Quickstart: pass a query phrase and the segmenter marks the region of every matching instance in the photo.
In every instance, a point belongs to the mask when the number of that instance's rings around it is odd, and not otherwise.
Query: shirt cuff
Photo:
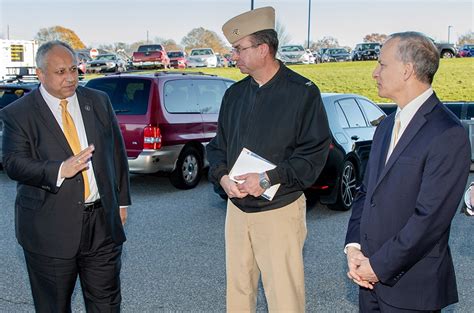
[[[347,254],[347,251],[348,247],[354,247],[358,249],[359,250],[361,250],[361,245],[358,243],[350,243],[346,244],[346,245],[344,249],[344,253]]]
[[[56,187],[60,187],[65,179],[66,178],[61,178],[61,170],[63,166],[64,162],[62,162],[59,169],[57,177]]]

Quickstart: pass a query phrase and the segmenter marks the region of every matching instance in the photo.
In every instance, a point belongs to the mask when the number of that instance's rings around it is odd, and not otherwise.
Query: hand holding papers
[[[243,148],[239,156],[229,174],[230,179],[238,183],[242,183],[244,181],[239,181],[235,179],[235,177],[241,175],[249,173],[262,173],[275,168],[277,166],[272,163],[268,161],[256,154],[245,148]],[[264,198],[271,201],[279,188],[280,184],[276,184],[265,190],[265,191],[262,195]]]

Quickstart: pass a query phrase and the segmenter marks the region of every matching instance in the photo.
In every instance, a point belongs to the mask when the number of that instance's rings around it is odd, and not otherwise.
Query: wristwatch
[[[266,178],[265,173],[265,172],[259,174],[259,184],[261,188],[266,190],[266,189],[270,188],[271,185],[269,180]]]

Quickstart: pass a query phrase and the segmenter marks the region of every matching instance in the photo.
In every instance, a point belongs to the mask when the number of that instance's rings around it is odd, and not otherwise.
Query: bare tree
[[[339,44],[337,39],[331,36],[325,36],[323,38],[311,43],[310,48],[311,50],[316,51],[320,50],[322,48],[332,48],[339,47]]]
[[[460,46],[464,45],[465,44],[474,44],[474,32],[470,31],[469,32],[458,37],[458,40],[457,45]]]
[[[385,34],[373,33],[371,34],[367,34],[363,39],[364,42],[373,42],[382,43],[386,40],[388,36]]]
[[[285,45],[289,44],[291,40],[291,36],[287,33],[286,28],[278,19],[276,22],[275,29],[278,35],[279,45],[280,47]]]

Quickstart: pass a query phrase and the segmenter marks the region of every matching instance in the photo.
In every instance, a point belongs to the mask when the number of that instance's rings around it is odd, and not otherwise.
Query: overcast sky
[[[33,39],[40,28],[60,25],[74,30],[85,44],[92,47],[102,43],[124,42],[129,43],[147,39],[147,30],[150,41],[156,37],[173,39],[179,44],[184,36],[193,28],[202,27],[214,31],[224,39],[221,29],[222,24],[230,18],[250,9],[251,4],[250,0],[109,0],[0,0],[0,38],[28,40]],[[459,36],[473,30],[473,0],[311,0],[311,18],[310,39],[315,41],[325,36],[332,36],[338,39],[340,45],[353,47],[367,34],[374,32],[388,34],[395,32],[409,30],[419,31],[441,41],[447,41],[449,25],[451,42],[455,42]],[[264,1],[254,0],[254,8],[272,5],[276,11],[277,21],[284,26],[291,39],[291,43],[303,44],[308,37],[308,8],[309,0],[282,0]]]

